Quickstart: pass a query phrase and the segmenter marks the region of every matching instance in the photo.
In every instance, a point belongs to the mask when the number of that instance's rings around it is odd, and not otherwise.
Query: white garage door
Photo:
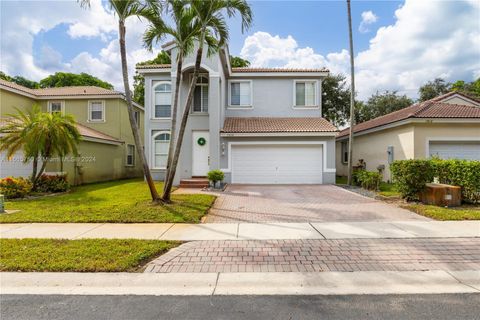
[[[232,145],[232,183],[258,184],[322,184],[322,145],[285,145]]]
[[[480,142],[472,141],[473,142],[461,141],[436,142],[431,141],[429,149],[430,156],[436,156],[443,159],[455,159],[480,160]]]
[[[27,177],[31,176],[32,172],[32,166],[31,162],[24,164],[23,161],[23,152],[18,152],[13,156],[7,159],[5,151],[0,154],[0,178],[11,177]]]

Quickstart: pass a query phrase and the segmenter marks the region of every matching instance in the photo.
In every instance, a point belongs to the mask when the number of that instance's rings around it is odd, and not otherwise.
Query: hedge
[[[453,185],[461,187],[462,197],[463,201],[471,203],[480,203],[480,161],[456,160],[457,159],[447,160],[436,159],[422,160],[401,160],[393,162],[391,166],[392,177],[403,198],[410,200],[418,200],[419,193],[424,190],[426,183],[433,182],[435,176],[440,183]]]
[[[380,173],[363,170],[359,170],[354,173],[354,177],[355,183],[365,189],[370,190],[378,190],[379,188],[380,182],[382,181],[382,177]]]
[[[412,159],[414,160],[399,160],[392,163],[390,167],[393,179],[402,197],[410,201],[419,199],[419,193],[425,189],[426,183],[432,182],[434,178],[434,167],[431,160]]]

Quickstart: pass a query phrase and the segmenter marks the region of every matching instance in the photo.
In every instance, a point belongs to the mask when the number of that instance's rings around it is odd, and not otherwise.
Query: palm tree
[[[353,171],[353,165],[352,161],[353,153],[353,135],[354,117],[354,113],[355,99],[354,101],[355,93],[354,68],[354,56],[353,43],[352,28],[351,9],[350,0],[347,0],[348,23],[349,27],[349,38],[350,54],[351,76],[351,81],[350,104],[350,123],[349,136],[348,159],[348,184],[352,185],[353,181],[352,177]]]
[[[41,112],[39,105],[34,105],[31,112],[25,113],[17,109],[18,114],[10,115],[5,126],[0,129],[0,133],[3,134],[0,138],[0,150],[7,150],[7,156],[11,156],[20,149],[24,149],[24,161],[32,160],[33,166],[31,178],[34,190],[38,180],[45,170],[48,160],[54,156],[58,156],[62,157],[68,154],[78,155],[78,151],[77,146],[81,139],[81,136],[76,126],[73,116],[54,113]],[[42,165],[38,171],[38,162],[39,158],[43,160]]]
[[[125,22],[127,18],[134,16],[148,19],[154,16],[160,17],[161,11],[160,1],[154,0],[109,0],[109,4],[118,17],[119,37],[119,41],[121,60],[124,88],[130,123],[137,151],[151,195],[153,201],[157,202],[161,200],[154,183],[145,155],[143,145],[141,141],[138,127],[136,123],[132,101],[132,96],[129,85],[125,38],[126,32]],[[83,7],[88,7],[90,4],[90,0],[78,0]]]
[[[190,108],[189,107],[192,103],[194,91],[200,69],[203,52],[205,43],[207,46],[207,54],[212,54],[220,49],[227,43],[229,34],[224,14],[225,12],[229,18],[239,13],[242,20],[242,32],[251,25],[252,19],[252,11],[246,0],[190,0],[190,7],[195,16],[195,23],[198,23],[200,29],[196,38],[198,45],[193,75],[191,81],[182,117],[175,148],[169,173],[165,182],[164,191],[162,198],[165,201],[170,201],[170,195],[175,175],[189,114]],[[180,89],[177,86],[176,90]]]
[[[151,50],[154,44],[162,39],[167,35],[172,37],[177,49],[176,64],[177,62],[176,76],[176,80],[174,98],[172,109],[172,115],[170,135],[170,141],[167,162],[167,167],[165,181],[167,181],[170,174],[175,143],[176,125],[178,107],[179,95],[182,78],[183,58],[192,52],[194,47],[194,41],[200,31],[199,24],[194,21],[194,11],[187,5],[187,1],[183,0],[167,0],[167,10],[170,14],[175,26],[167,26],[162,19],[151,19],[151,23],[144,35],[144,41],[147,48]],[[169,201],[169,198],[161,197],[165,201]]]

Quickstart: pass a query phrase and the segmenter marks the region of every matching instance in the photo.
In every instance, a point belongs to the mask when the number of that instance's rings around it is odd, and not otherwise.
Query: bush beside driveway
[[[185,194],[172,196],[173,203],[167,205],[153,204],[150,200],[148,188],[144,181],[139,179],[132,179],[79,186],[72,189],[69,193],[56,196],[50,196],[34,199],[11,201],[6,202],[6,210],[21,210],[14,213],[0,215],[0,223],[56,222],[61,223],[71,222],[80,223],[94,222],[149,223],[173,222],[178,223],[199,223],[201,219],[207,212],[215,200],[215,196],[204,194]],[[157,183],[157,187],[160,191],[163,187],[163,183]]]

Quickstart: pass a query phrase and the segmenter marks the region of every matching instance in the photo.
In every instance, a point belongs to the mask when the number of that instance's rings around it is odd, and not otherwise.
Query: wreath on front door
[[[206,139],[202,137],[199,137],[197,141],[198,145],[203,146],[206,144]]]

